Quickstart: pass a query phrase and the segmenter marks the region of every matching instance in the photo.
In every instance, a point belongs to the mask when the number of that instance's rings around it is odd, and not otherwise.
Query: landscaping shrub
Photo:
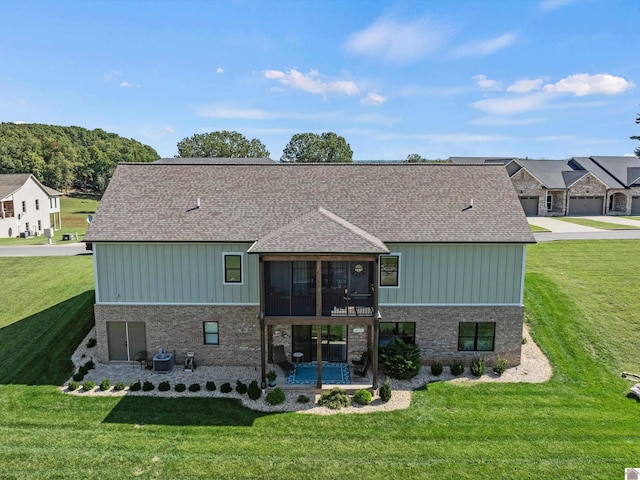
[[[271,405],[277,405],[281,404],[285,402],[286,398],[285,394],[281,388],[277,387],[270,392],[266,395],[265,400]]]
[[[297,403],[301,403],[305,404],[310,402],[310,398],[308,396],[301,394],[297,397]]]
[[[522,339],[522,345],[526,344],[528,341],[527,337],[523,336]]]
[[[361,389],[357,391],[356,391],[353,397],[353,400],[357,403],[361,405],[368,405],[371,403],[372,399],[372,395],[370,391],[365,389]]]
[[[141,389],[141,385],[140,381],[138,381],[130,384],[130,388],[129,386],[130,391],[140,391]]]
[[[101,391],[105,391],[109,390],[110,386],[111,386],[109,380],[107,379],[103,379],[99,387]]]
[[[348,394],[342,389],[338,387],[335,387],[331,390],[323,393],[320,398],[318,402],[319,405],[324,406],[331,409],[339,409],[350,405],[350,400]]]
[[[235,389],[237,393],[242,395],[246,393],[247,393],[247,385],[242,382],[239,380],[237,380]]]
[[[113,387],[113,390],[117,392],[117,391],[121,391],[125,389],[125,385],[124,382],[120,381],[119,381],[115,383]]]
[[[154,390],[155,387],[154,384],[149,381],[145,380],[142,386],[142,390],[146,392]]]
[[[88,369],[85,364],[79,367],[78,372],[79,373],[84,376],[88,374]]]
[[[225,382],[227,383],[222,384],[220,388],[220,391],[223,393],[229,393],[233,390],[230,384],[231,383]]]
[[[87,341],[86,346],[88,348],[92,348],[96,346],[97,342],[96,338],[91,338]]]
[[[260,398],[262,393],[262,392],[256,380],[254,380],[249,384],[248,389],[248,395],[251,400],[256,400]]]
[[[91,360],[90,360],[83,365],[89,370],[94,369],[95,369],[95,363]]]
[[[93,390],[95,386],[95,383],[92,381],[86,381],[83,385],[83,390],[88,392],[89,391]]]
[[[206,384],[206,389],[209,391],[215,391],[217,387],[214,381],[207,381]]]
[[[385,402],[387,402],[391,399],[392,393],[392,391],[390,381],[388,377],[379,389],[379,395],[381,400]]]
[[[474,358],[471,365],[470,369],[472,374],[476,377],[480,377],[485,373],[486,369],[485,361],[484,358]]]
[[[186,389],[186,385],[183,383],[177,383],[174,388],[176,392],[180,393],[185,391]]]
[[[455,376],[457,376],[461,375],[464,371],[464,365],[461,360],[456,359],[451,362],[450,366],[451,374]]]
[[[197,392],[201,390],[200,384],[196,383],[189,385],[189,391],[192,392]]]
[[[440,361],[434,361],[431,365],[431,371],[432,375],[436,376],[440,376],[442,374],[443,370],[443,363]]]
[[[496,375],[501,376],[506,370],[508,368],[509,362],[508,360],[503,358],[498,355],[496,359],[493,367],[493,371]]]
[[[379,358],[380,363],[386,374],[393,378],[400,379],[410,379],[416,376],[419,372],[421,366],[420,359],[420,351],[418,346],[406,343],[399,338],[393,338],[388,344],[380,349]]]
[[[74,391],[78,389],[79,388],[79,384],[77,381],[73,380],[68,383],[68,390],[70,391]]]
[[[158,389],[160,391],[165,392],[170,390],[170,385],[169,381],[165,380],[159,384]]]
[[[75,373],[72,377],[74,381],[79,382],[83,380],[84,379],[84,375],[79,372]]]

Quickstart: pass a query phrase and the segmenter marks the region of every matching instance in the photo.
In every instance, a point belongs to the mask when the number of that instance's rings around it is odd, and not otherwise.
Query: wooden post
[[[316,261],[316,317],[322,317],[322,274],[321,259],[317,258]],[[317,333],[317,386],[318,390],[322,388],[322,325],[316,325]]]

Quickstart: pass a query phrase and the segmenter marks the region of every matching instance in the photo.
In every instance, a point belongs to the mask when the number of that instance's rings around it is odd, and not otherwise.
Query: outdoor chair
[[[365,364],[369,355],[368,351],[364,351],[366,352],[362,353],[361,358],[358,360],[352,360],[351,362],[354,367],[364,367]]]
[[[147,351],[139,351],[134,355],[133,360],[135,362],[139,362],[140,364],[140,368],[146,367],[148,358],[147,357]]]
[[[285,354],[284,347],[283,345],[273,346],[273,359],[275,364],[276,364],[286,372],[295,370],[295,366],[288,360]]]
[[[354,376],[357,377],[367,377],[367,372],[370,366],[370,359],[368,355],[362,368],[363,369],[354,368]]]

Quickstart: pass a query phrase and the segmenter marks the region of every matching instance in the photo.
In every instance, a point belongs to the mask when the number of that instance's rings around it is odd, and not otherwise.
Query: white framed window
[[[553,195],[549,194],[547,194],[546,201],[546,209],[549,211],[551,211],[553,206]]]
[[[226,284],[238,285],[243,283],[243,254],[240,252],[223,252],[223,283]]]
[[[380,287],[399,287],[400,271],[400,254],[393,253],[395,254],[380,256],[379,271],[379,283]]]
[[[42,231],[42,224],[41,220],[38,220],[37,223],[38,227],[38,231]]]
[[[39,207],[39,199],[35,199],[35,209],[37,210],[41,209]]]
[[[218,322],[216,321],[203,321],[203,325],[204,345],[218,345],[219,341]]]
[[[27,212],[27,208],[26,201],[22,201],[21,206],[22,204],[22,212],[25,213]]]

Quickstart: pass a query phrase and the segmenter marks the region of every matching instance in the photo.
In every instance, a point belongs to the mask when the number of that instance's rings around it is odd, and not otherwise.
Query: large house
[[[568,160],[538,160],[500,157],[451,157],[447,162],[457,164],[503,164],[507,169],[526,215],[531,216],[563,216],[640,215],[640,160],[634,156],[595,156],[591,157],[574,157]]]
[[[420,347],[422,362],[461,360],[468,363],[477,356],[492,362],[498,354],[515,365],[520,363],[523,316],[523,291],[526,245],[535,241],[503,165],[391,164],[154,164],[119,164],[84,239],[93,243],[96,299],[95,312],[99,362],[132,361],[138,352],[172,352],[176,363],[183,362],[188,351],[195,354],[197,364],[256,366],[264,379],[266,364],[273,360],[274,347],[283,347],[289,359],[309,362],[318,360],[347,363],[368,350],[373,352],[372,378],[377,384],[377,349],[397,336]]]
[[[19,174],[0,174],[0,238],[6,238],[22,236],[33,236],[42,234],[46,228],[57,230],[61,228],[60,200],[62,193],[44,185],[31,174],[27,173]]]

